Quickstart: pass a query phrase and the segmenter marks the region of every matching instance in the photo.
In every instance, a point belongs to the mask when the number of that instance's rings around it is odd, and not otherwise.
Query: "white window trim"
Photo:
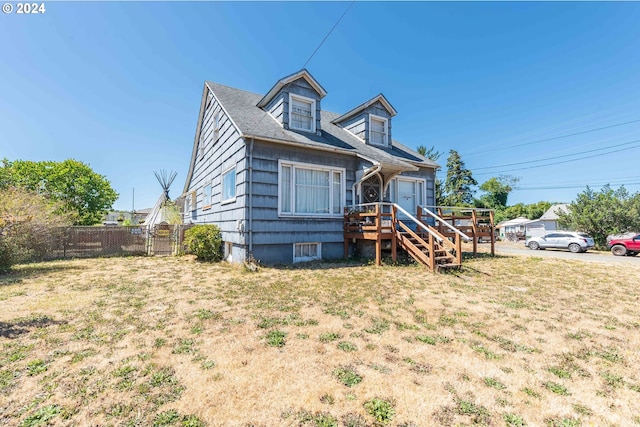
[[[212,182],[207,182],[203,187],[202,193],[203,205],[202,209],[205,210],[211,209],[213,202],[212,198],[213,186]],[[209,202],[207,205],[206,194],[206,188],[209,187]]]
[[[293,244],[293,263],[304,262],[314,261],[322,259],[322,242],[300,242]],[[296,257],[296,247],[299,245],[317,245],[317,253],[316,257]]]
[[[298,218],[302,217],[325,218],[339,218],[343,217],[343,212],[346,205],[346,169],[344,168],[290,161],[278,160],[278,217],[293,217]],[[327,171],[331,174],[338,171],[341,175],[341,190],[340,208],[338,214],[328,213],[330,214],[313,214],[305,213],[301,214],[295,213],[295,174],[294,172],[296,167],[307,169],[311,169],[319,171]],[[291,173],[291,186],[289,189],[291,196],[291,212],[282,212],[282,208],[281,204],[283,188],[280,184],[280,178],[282,174],[282,169],[283,165],[292,168]],[[330,202],[330,212],[332,207]],[[330,182],[333,182],[331,177]]]
[[[237,180],[237,177],[236,165],[234,164],[233,166],[228,168],[224,170],[220,176],[221,178],[220,185],[221,193],[221,198],[224,197],[224,178],[229,172],[233,170],[236,175],[236,180]],[[237,182],[238,181],[235,181],[236,187],[234,190],[234,195],[232,198],[224,199],[221,200],[221,205],[232,203],[236,201],[237,193]]]
[[[369,114],[369,136],[368,140],[370,144],[380,146],[385,146],[385,147],[389,146],[388,119],[384,117],[375,115],[373,114]],[[371,137],[372,133],[372,122],[371,124],[372,119],[378,120],[384,122],[384,136],[385,142],[381,143],[383,144],[373,142]]]
[[[312,133],[316,133],[316,100],[311,98],[306,97],[301,95],[289,93],[288,116],[289,117],[288,124],[290,129],[295,130]],[[297,99],[304,102],[311,102],[311,112],[312,124],[311,129],[298,128],[293,126],[292,114],[293,100]]]
[[[197,206],[196,191],[194,190],[186,194],[184,205],[185,213],[184,211],[185,216],[190,216],[192,212],[197,210]]]

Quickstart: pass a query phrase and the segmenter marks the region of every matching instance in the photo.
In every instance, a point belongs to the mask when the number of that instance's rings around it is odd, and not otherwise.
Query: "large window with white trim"
[[[315,109],[315,100],[298,95],[290,94],[289,105],[289,127],[292,129],[311,132],[315,132],[315,117],[316,113]]]
[[[399,177],[392,180],[389,184],[389,199],[392,203],[396,203],[413,215],[415,214],[418,206],[424,204],[425,198],[425,192],[426,180],[418,178],[404,177]]]
[[[388,146],[388,120],[385,118],[373,115],[369,115],[369,142],[373,144],[380,145]]]
[[[345,204],[344,195],[344,181],[345,173],[344,169],[297,163],[279,162],[279,214],[283,216],[341,216]]]
[[[236,194],[236,167],[234,166],[231,168],[226,170],[222,175],[222,203],[231,202],[235,200]]]

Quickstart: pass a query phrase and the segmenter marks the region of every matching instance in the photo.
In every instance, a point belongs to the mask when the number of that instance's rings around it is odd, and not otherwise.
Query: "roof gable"
[[[553,204],[538,220],[558,220],[559,218],[558,212],[568,213],[569,209],[568,204]]]
[[[398,113],[382,93],[381,93],[351,110],[350,111],[335,119],[332,123],[340,123],[356,115],[377,102],[380,102],[387,111],[391,117],[395,116]]]
[[[256,105],[261,108],[264,108],[271,100],[282,88],[300,78],[303,78],[319,95],[321,99],[328,93],[306,69],[303,69],[295,73],[285,77],[279,80]]]

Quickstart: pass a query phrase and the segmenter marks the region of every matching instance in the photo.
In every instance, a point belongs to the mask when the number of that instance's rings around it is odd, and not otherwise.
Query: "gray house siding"
[[[369,144],[369,128],[370,122],[369,117],[371,114],[387,119],[387,131],[388,141],[391,141],[392,135],[391,131],[392,129],[392,116],[383,105],[380,101],[378,101],[364,109],[360,113],[338,123],[344,128],[357,136]]]
[[[367,116],[363,113],[351,118],[342,123],[343,127],[364,141],[366,136],[366,132],[368,128],[367,120]]]
[[[319,95],[304,78],[300,78],[283,87],[269,102],[265,108],[272,116],[275,120],[282,124],[285,129],[289,129],[289,94],[298,95],[315,100],[315,104],[316,132],[319,132],[321,128],[320,120],[321,104],[320,93]]]
[[[351,188],[355,180],[355,170],[359,161],[355,157],[276,144],[260,141],[255,141],[253,156],[252,236],[254,257],[262,262],[273,263],[291,263],[293,259],[293,243],[322,243],[322,258],[338,258],[343,256],[343,216],[328,218],[278,216],[278,206],[279,160],[345,169],[344,183],[345,207],[351,204]]]
[[[232,243],[236,245],[244,245],[244,235],[238,231],[238,221],[243,221],[246,202],[248,174],[248,166],[244,141],[240,134],[219,104],[217,98],[213,97],[207,101],[200,130],[195,162],[187,193],[196,192],[196,207],[190,212],[185,212],[184,222],[196,224],[212,223],[221,228],[223,241]],[[236,169],[236,196],[234,201],[222,203],[222,174],[234,165]],[[212,187],[210,208],[204,205],[204,189],[210,183]],[[219,129],[215,130],[215,118],[216,114],[220,114]],[[235,248],[236,256],[242,256]]]
[[[286,122],[288,123],[288,96],[281,90],[267,105],[265,108],[278,123],[283,124],[285,121],[285,114],[287,114],[287,118]],[[285,103],[285,97],[287,100]]]

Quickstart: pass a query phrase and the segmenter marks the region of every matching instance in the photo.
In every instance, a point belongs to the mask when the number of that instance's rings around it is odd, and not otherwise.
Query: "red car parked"
[[[607,244],[613,255],[620,256],[636,256],[640,251],[640,234],[636,233],[631,233],[623,236],[612,236],[612,238],[607,240]]]

